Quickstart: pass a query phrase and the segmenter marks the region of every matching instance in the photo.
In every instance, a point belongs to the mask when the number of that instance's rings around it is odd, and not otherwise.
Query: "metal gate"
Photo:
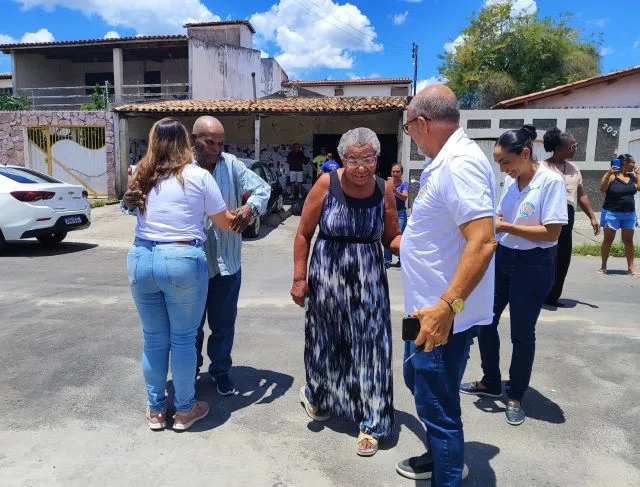
[[[106,126],[65,126],[49,125],[27,127],[27,132],[25,158],[26,166],[66,182],[81,185],[88,191],[90,198],[107,198],[108,192],[106,143]]]

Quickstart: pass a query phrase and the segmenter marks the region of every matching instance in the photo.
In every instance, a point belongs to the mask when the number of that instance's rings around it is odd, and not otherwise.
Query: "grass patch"
[[[95,199],[90,199],[89,201],[92,209],[102,207],[107,205],[118,204],[119,202],[116,198],[115,200]]]
[[[574,247],[573,248],[572,255],[590,256],[600,256],[600,244],[582,244]],[[610,257],[623,257],[625,256],[623,244],[619,243],[614,243],[611,248]],[[635,257],[640,257],[640,246],[634,246],[635,252]]]

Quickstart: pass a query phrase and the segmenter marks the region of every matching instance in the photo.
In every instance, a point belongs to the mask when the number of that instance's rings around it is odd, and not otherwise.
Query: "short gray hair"
[[[369,145],[374,151],[376,156],[380,155],[381,149],[380,142],[375,132],[369,128],[363,127],[359,127],[348,131],[342,135],[337,150],[341,158],[344,156],[348,149],[354,146],[360,147]]]
[[[430,120],[458,124],[460,120],[460,113],[457,100],[453,98],[439,96],[435,93],[432,93],[414,98],[411,103],[412,110],[415,117],[421,116]]]

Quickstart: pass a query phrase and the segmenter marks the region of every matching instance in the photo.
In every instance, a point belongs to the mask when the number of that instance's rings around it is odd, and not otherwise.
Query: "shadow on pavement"
[[[202,373],[196,383],[196,399],[206,401],[210,407],[209,415],[204,419],[196,423],[189,431],[199,432],[214,429],[226,423],[234,412],[254,404],[259,405],[271,403],[281,397],[289,390],[293,383],[293,377],[282,373],[245,366],[240,366],[231,368],[230,375],[235,384],[237,391],[235,395],[224,397],[219,395],[208,373]],[[172,381],[168,381],[167,388],[169,403],[173,403],[174,390]],[[173,415],[173,411],[168,414],[169,419]]]
[[[465,480],[464,485],[469,486],[493,487],[497,485],[497,481],[495,473],[489,462],[499,454],[500,449],[496,446],[479,442],[467,442],[465,445],[465,462],[469,469],[469,477]]]
[[[563,304],[563,308],[568,308],[572,309],[576,307],[578,305],[586,306],[592,309],[599,309],[599,306],[594,304],[589,303],[578,300],[572,299],[562,299],[560,304]]]
[[[535,389],[530,387],[525,394],[522,402],[527,417],[555,424],[562,424],[566,422],[564,412],[560,406],[545,396]],[[493,399],[486,397],[478,397],[474,404],[480,411],[491,413],[504,413],[506,406],[504,399]]]
[[[89,250],[98,246],[97,244],[75,243],[70,243],[63,242],[54,247],[45,247],[37,241],[31,241],[27,240],[18,242],[7,242],[4,252],[0,254],[0,258],[23,257],[43,257],[69,254]]]
[[[425,441],[425,430],[421,422],[414,416],[403,411],[395,410],[395,425],[391,436],[381,441],[379,445],[380,450],[389,450],[398,445],[400,434],[400,427],[404,426],[415,435],[420,441]],[[337,433],[344,434],[356,439],[359,434],[359,428],[358,424],[348,418],[336,417],[331,417],[327,422],[310,421],[307,426],[310,431],[315,432],[321,432],[325,427]],[[302,412],[304,412],[304,408],[300,405]]]

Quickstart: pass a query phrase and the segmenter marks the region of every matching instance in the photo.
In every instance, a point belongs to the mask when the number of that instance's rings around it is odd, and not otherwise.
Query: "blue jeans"
[[[506,393],[509,399],[521,401],[530,381],[535,353],[535,327],[543,304],[555,281],[555,265],[556,247],[546,249],[536,248],[529,250],[515,250],[499,245],[496,253],[495,272],[494,317],[493,324],[479,327],[478,340],[484,376],[482,382],[487,388],[500,390],[501,386],[501,376],[499,364],[500,341],[497,327],[502,313],[508,303],[510,311],[511,337],[513,348]]]
[[[201,320],[197,335],[196,343],[198,358],[198,370],[203,364],[202,347],[203,349],[205,316],[207,317],[211,333],[207,343],[207,354],[211,362],[208,373],[213,377],[229,373],[232,364],[231,353],[234,340],[235,322],[237,314],[237,307],[241,283],[241,269],[236,274],[223,276],[219,274],[209,280],[205,314],[201,315]]]
[[[171,369],[175,395],[174,401],[177,412],[189,412],[195,403],[195,384],[196,356],[194,346],[198,327],[206,301],[207,263],[202,243],[197,241],[190,245],[178,244],[162,244],[140,239],[136,239],[127,256],[127,268],[132,295],[142,323],[144,341],[142,363],[148,398],[148,406],[152,412],[165,411],[167,407],[166,386],[169,362],[169,354],[171,350]]]
[[[449,336],[447,345],[434,348],[432,352],[419,352],[408,362],[404,363],[403,372],[405,383],[414,396],[418,416],[426,427],[426,442],[433,459],[433,467],[432,486],[437,487],[452,487],[461,485],[464,462],[464,437],[460,403],[459,386],[467,364],[472,336],[472,329]],[[414,342],[405,342],[405,360],[415,349]]]
[[[402,209],[397,211],[401,233],[403,233],[406,227],[407,223],[407,216],[406,209]],[[391,262],[393,258],[391,252],[388,248],[384,248],[384,258],[386,262]]]

